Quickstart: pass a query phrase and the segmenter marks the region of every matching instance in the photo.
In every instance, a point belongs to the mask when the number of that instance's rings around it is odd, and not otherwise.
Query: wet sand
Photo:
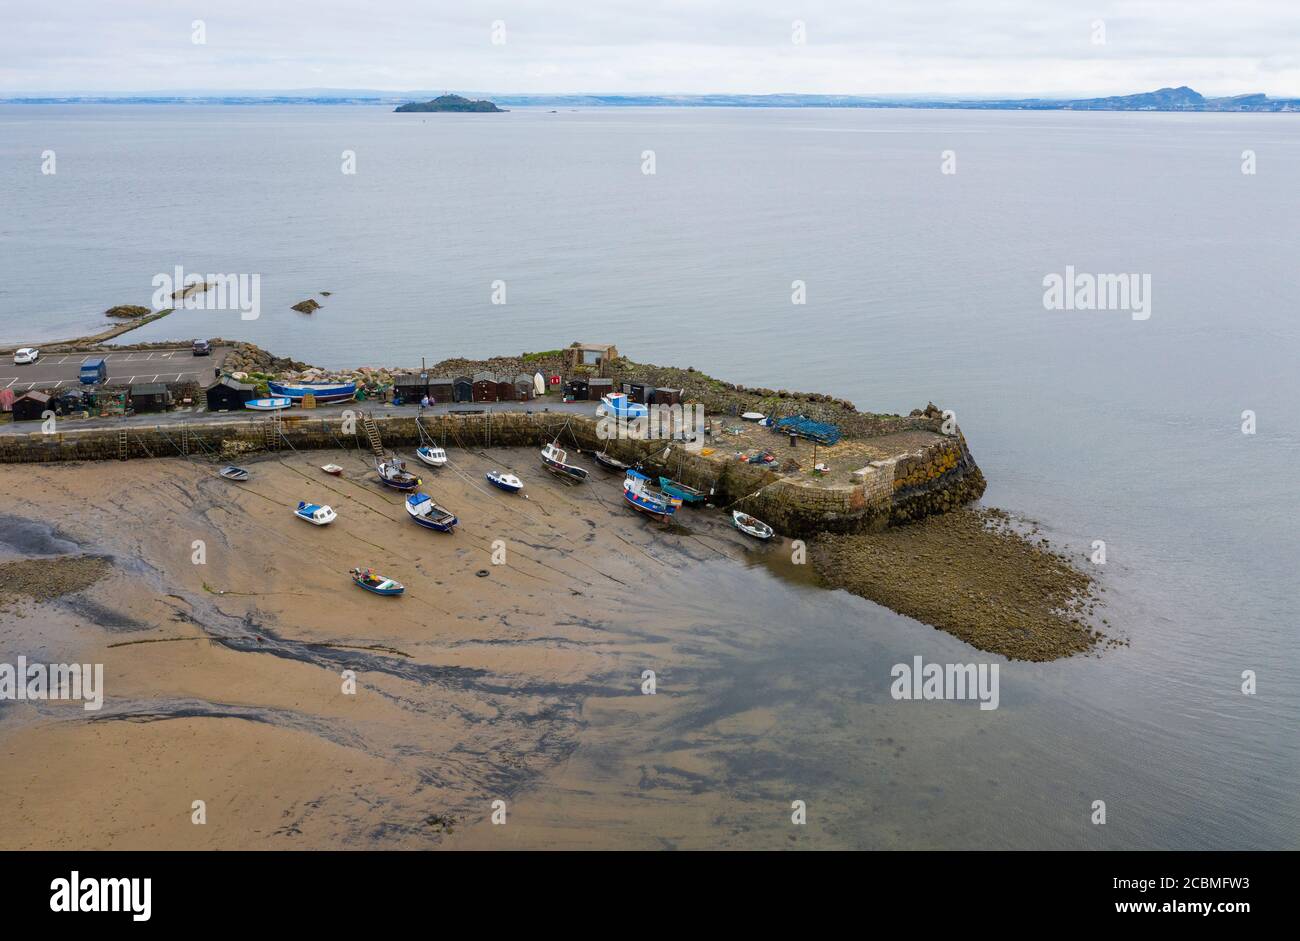
[[[843,612],[831,593],[797,583],[773,596],[791,611],[747,610],[746,598],[727,595],[755,563],[794,583],[812,581],[811,566],[791,566],[788,542],[757,546],[713,510],[683,510],[677,526],[656,525],[624,508],[617,476],[594,468],[587,484],[570,486],[541,471],[534,451],[452,451],[446,469],[421,469],[426,491],[461,516],[455,536],[428,532],[406,520],[401,494],[383,488],[358,452],[287,453],[253,459],[245,485],[221,480],[212,466],[179,460],[0,468],[2,492],[24,492],[21,520],[8,500],[0,561],[36,555],[21,571],[62,559],[105,558],[92,581],[67,581],[51,592],[10,593],[10,610],[0,613],[0,659],[104,663],[105,703],[95,714],[74,703],[0,703],[0,848],[289,848],[855,846],[865,838],[789,827],[789,795],[804,769],[862,753],[892,789],[874,801],[900,793],[887,762],[900,760],[912,715],[874,712],[871,729],[822,728],[806,709],[792,726],[785,697],[817,669],[786,677],[788,654],[768,665],[762,642],[799,629],[798,606],[816,598]],[[351,585],[347,570],[366,565],[407,584],[404,598],[380,599]],[[299,498],[332,504],[340,519],[321,529],[292,517]],[[527,499],[491,489],[482,473],[499,467],[525,479]],[[955,709],[950,732],[926,737],[930,749],[969,728],[977,713]],[[660,695],[642,695],[642,672],[649,664],[659,672]],[[507,801],[512,827],[489,823],[494,800]],[[206,804],[207,824],[190,822],[196,800]],[[341,480],[318,471],[328,461],[346,468]],[[495,541],[504,542],[506,564],[491,564]],[[348,669],[356,673],[356,695],[342,692]],[[871,834],[872,845],[891,845],[888,834]]]

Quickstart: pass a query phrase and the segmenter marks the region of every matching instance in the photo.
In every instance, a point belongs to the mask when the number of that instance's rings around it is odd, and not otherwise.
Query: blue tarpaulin
[[[774,430],[781,433],[801,436],[825,445],[835,445],[840,439],[841,433],[837,425],[815,421],[803,415],[796,415],[777,420],[773,426]]]

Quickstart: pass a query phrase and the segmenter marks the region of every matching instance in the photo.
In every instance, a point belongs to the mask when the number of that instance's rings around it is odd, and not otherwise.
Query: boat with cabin
[[[588,476],[588,471],[580,466],[569,463],[566,451],[558,446],[557,442],[547,443],[540,453],[542,462],[548,469],[561,478],[573,482],[581,482],[586,480]]]
[[[497,488],[510,493],[518,493],[523,487],[522,481],[515,475],[493,471],[486,474],[486,479]]]
[[[439,505],[427,494],[417,493],[408,497],[405,503],[406,511],[415,523],[423,527],[446,533],[453,533],[458,521],[457,517],[445,508]]]
[[[632,508],[649,516],[665,521],[675,514],[677,509],[683,503],[679,498],[669,495],[654,487],[647,476],[635,470],[629,470],[623,484],[624,499]]]
[[[630,421],[640,418],[647,418],[649,413],[647,405],[630,401],[626,393],[619,392],[603,395],[596,411],[597,416],[607,416],[626,421]]]
[[[381,482],[388,486],[401,491],[412,491],[421,484],[421,479],[407,470],[405,462],[395,459],[386,461],[376,462],[375,466]]]
[[[443,467],[447,462],[447,456],[445,450],[441,447],[434,445],[420,446],[416,450],[416,456],[424,463],[433,467]]]
[[[322,526],[332,522],[337,518],[337,514],[329,505],[321,505],[300,501],[293,514],[315,525]]]

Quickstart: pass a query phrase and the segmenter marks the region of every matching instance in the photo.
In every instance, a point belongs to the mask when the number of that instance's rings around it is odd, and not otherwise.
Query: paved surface
[[[471,413],[483,411],[508,412],[550,412],[594,417],[598,402],[539,402],[459,403],[436,405],[422,410],[417,406],[394,406],[371,402],[354,402],[323,406],[310,411],[295,407],[281,413],[292,419],[336,418],[347,408],[373,413],[377,419],[389,415],[409,416],[451,413]],[[237,421],[262,421],[269,413],[246,410],[235,412],[209,412],[201,408],[180,408],[166,413],[145,413],[128,416],[82,419],[60,418],[57,431],[64,432],[95,428],[168,425],[180,423],[217,423]],[[40,429],[40,421],[0,423],[0,434],[27,434]]]
[[[43,391],[80,387],[78,375],[81,362],[98,357],[106,358],[108,368],[108,386],[123,386],[136,383],[196,381],[204,388],[215,379],[214,370],[220,367],[229,352],[228,348],[215,348],[210,356],[194,357],[189,347],[184,348],[113,352],[70,352],[43,354],[37,363],[19,366],[14,365],[11,354],[0,362],[0,389],[8,388],[19,394],[35,389]]]

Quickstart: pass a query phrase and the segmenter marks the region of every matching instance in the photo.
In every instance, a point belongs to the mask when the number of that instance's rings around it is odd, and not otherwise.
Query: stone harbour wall
[[[903,523],[956,508],[981,496],[986,483],[962,436],[940,437],[916,451],[872,463],[854,473],[852,481],[831,481],[781,476],[769,468],[688,451],[678,442],[598,439],[595,420],[585,417],[537,411],[529,412],[440,413],[423,417],[374,417],[385,447],[412,447],[422,442],[422,434],[448,446],[474,448],[539,446],[558,437],[563,447],[588,453],[599,448],[628,463],[641,462],[650,474],[664,473],[711,494],[709,502],[719,507],[737,507],[764,520],[786,536],[806,536],[821,532],[858,532]],[[197,460],[236,461],[243,455],[274,451],[369,447],[361,421],[357,420],[354,434],[345,435],[338,415],[318,418],[296,413],[278,420],[179,423],[151,426],[138,425],[0,436],[0,463],[95,461],[185,456]]]

